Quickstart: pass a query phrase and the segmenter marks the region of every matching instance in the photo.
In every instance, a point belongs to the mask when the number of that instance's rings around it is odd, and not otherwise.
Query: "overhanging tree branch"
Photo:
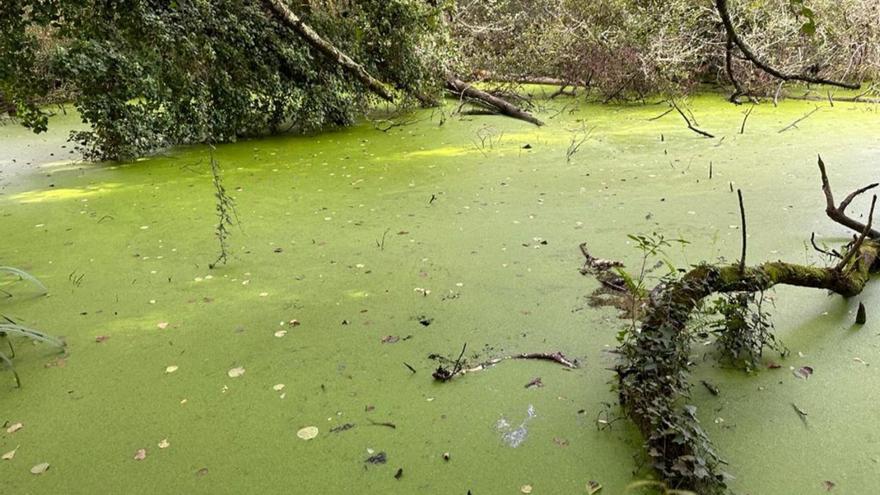
[[[363,84],[372,92],[387,101],[394,102],[394,96],[384,83],[374,77],[363,67],[337,48],[331,43],[323,38],[287,7],[283,0],[262,0],[270,8],[282,22],[291,28],[311,46],[328,57]]]
[[[745,57],[761,70],[775,77],[784,81],[799,81],[808,83],[835,86],[850,89],[858,89],[862,86],[857,83],[848,83],[812,76],[805,74],[791,74],[785,73],[771,66],[766,62],[760,59],[736,32],[730,16],[727,0],[715,0],[716,8],[721,18],[727,32],[729,39],[738,47]]]

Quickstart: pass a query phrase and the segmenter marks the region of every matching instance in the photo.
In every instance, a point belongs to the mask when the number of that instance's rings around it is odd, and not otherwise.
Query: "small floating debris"
[[[300,439],[305,440],[310,440],[314,438],[318,435],[319,431],[317,427],[313,426],[307,426],[298,430],[297,435]]]

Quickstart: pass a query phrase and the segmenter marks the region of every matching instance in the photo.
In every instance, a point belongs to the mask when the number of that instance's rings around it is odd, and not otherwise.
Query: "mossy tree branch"
[[[713,294],[738,293],[761,293],[779,284],[828,290],[845,297],[855,296],[862,291],[872,275],[880,270],[880,241],[869,220],[866,225],[849,218],[843,211],[852,198],[870,188],[862,188],[851,195],[839,207],[835,205],[823,163],[820,158],[822,185],[828,204],[827,214],[834,221],[853,229],[860,234],[850,247],[839,265],[831,267],[807,266],[780,261],[768,262],[755,266],[700,264],[681,277],[652,290],[638,331],[629,333],[619,350],[623,358],[617,369],[619,399],[624,411],[643,434],[652,464],[671,487],[694,490],[701,494],[725,493],[726,487],[725,476],[721,469],[723,463],[698,423],[694,407],[681,404],[689,395],[688,371],[691,366],[690,349],[693,337],[688,327],[691,317],[700,307],[702,301]],[[875,196],[871,209],[873,215]]]

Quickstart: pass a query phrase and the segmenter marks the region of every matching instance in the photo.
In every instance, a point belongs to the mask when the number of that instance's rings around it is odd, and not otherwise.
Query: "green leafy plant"
[[[773,349],[784,355],[788,352],[772,332],[773,324],[769,314],[763,308],[765,297],[763,292],[750,293],[742,292],[722,295],[704,310],[705,314],[719,316],[708,324],[710,332],[716,335],[722,360],[750,372],[760,365],[760,359],[765,349]]]
[[[229,252],[228,238],[230,234],[229,227],[235,224],[237,220],[234,199],[228,195],[224,186],[221,171],[219,164],[214,157],[212,148],[210,159],[210,164],[212,176],[212,182],[215,188],[216,210],[218,218],[218,223],[215,229],[215,235],[218,239],[220,250],[218,257],[213,263],[209,264],[209,268],[213,270],[219,263],[226,264]]]

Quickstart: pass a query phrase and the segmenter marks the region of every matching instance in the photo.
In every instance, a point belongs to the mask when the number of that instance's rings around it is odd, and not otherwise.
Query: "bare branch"
[[[826,214],[830,219],[859,233],[866,232],[866,235],[872,239],[876,239],[880,238],[880,231],[875,230],[856,220],[846,215],[845,210],[854,197],[877,186],[877,184],[872,184],[862,188],[852,193],[838,206],[836,207],[824,163],[820,155],[818,158],[818,165],[821,173],[822,189],[826,198]]]
[[[857,83],[849,83],[811,76],[804,74],[788,74],[776,69],[758,57],[752,50],[739,36],[736,32],[729,12],[727,0],[716,0],[716,7],[724,25],[730,40],[738,47],[745,57],[761,70],[775,77],[784,81],[799,81],[808,83],[835,86],[850,89],[858,89],[862,86]]]
[[[699,129],[694,126],[692,122],[679,107],[674,100],[670,100],[670,103],[673,107],[681,116],[685,121],[689,129],[696,133],[708,138],[714,138],[715,136],[705,131]]]

